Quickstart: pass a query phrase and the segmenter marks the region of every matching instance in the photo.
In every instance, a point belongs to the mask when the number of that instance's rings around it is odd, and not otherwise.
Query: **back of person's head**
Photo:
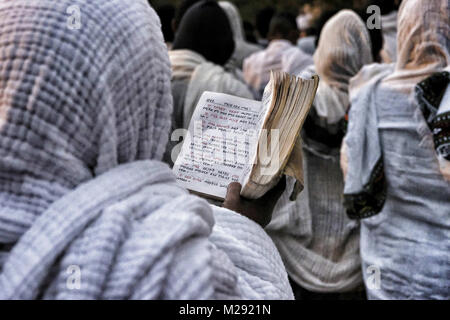
[[[272,18],[275,14],[276,12],[274,8],[272,7],[266,7],[262,9],[256,14],[255,25],[260,37],[266,40],[269,29],[269,26]]]
[[[315,32],[315,39],[316,37],[315,43],[315,47],[317,48],[320,38],[321,33],[324,26],[328,21],[340,11],[339,9],[334,8],[332,9],[327,9],[322,11],[318,17],[314,20],[313,24],[313,28]]]
[[[175,7],[171,5],[164,5],[157,8],[156,7],[156,11],[161,20],[162,30],[164,37],[165,42],[172,42],[174,38],[174,32],[172,26],[172,22],[174,18],[175,14]]]
[[[319,44],[314,55],[314,62],[316,70],[321,79],[330,85],[345,90],[347,90],[350,79],[357,74],[362,67],[373,62],[371,51],[371,47],[370,38],[365,24],[359,16],[354,12],[350,10],[342,10],[334,16],[326,23],[321,32]]]
[[[198,3],[189,8],[182,19],[175,37],[172,50],[187,49],[195,52],[201,55],[206,59],[216,64],[223,65],[230,59],[234,50],[235,46],[233,35],[229,21],[226,14],[216,1],[206,0]]]
[[[183,17],[190,7],[203,0],[181,0],[181,1],[177,7],[176,10],[173,20],[172,24],[172,28],[175,34],[180,24]]]
[[[299,32],[297,27],[296,16],[288,12],[282,12],[275,15],[272,19],[270,23],[268,35],[269,40],[280,39],[284,39],[290,41],[295,44],[299,36]]]
[[[421,69],[425,74],[427,70],[438,70],[444,68],[449,65],[450,61],[449,49],[450,47],[450,11],[448,0],[403,0],[398,16],[397,53],[397,58],[396,69],[411,70],[417,70]]]
[[[7,33],[10,37],[0,37],[0,49],[1,65],[10,67],[0,68],[0,217],[0,243],[14,243],[51,204],[78,186],[120,165],[139,160],[161,160],[168,138],[172,105],[170,78],[170,63],[157,15],[146,0],[100,0],[92,1],[80,0],[36,1],[16,0],[2,3],[0,13],[0,34]],[[81,11],[81,20],[68,21],[66,9],[76,4]]]

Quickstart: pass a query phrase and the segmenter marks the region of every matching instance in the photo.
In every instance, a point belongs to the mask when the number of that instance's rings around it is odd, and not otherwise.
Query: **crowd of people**
[[[268,7],[255,14],[255,28],[243,22],[238,8],[232,2],[209,0],[182,0],[177,7],[154,7],[146,0],[120,0],[0,1],[0,299],[358,299],[450,299],[450,5],[448,0],[366,1],[380,8],[381,28],[368,27],[369,13],[351,8],[327,9],[309,4],[301,7],[298,15]],[[296,181],[287,177],[259,200],[241,198],[239,184],[231,183],[223,203],[212,203],[179,187],[171,170],[175,142],[170,138],[174,130],[188,127],[198,100],[204,91],[220,92],[260,101],[273,69],[308,79],[317,74],[321,80],[312,106],[301,132],[304,188],[296,200],[289,199]],[[80,28],[68,28],[68,7],[79,7]]]

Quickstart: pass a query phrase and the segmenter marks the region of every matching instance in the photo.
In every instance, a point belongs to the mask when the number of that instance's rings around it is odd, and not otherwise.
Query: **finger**
[[[238,182],[233,182],[229,184],[227,188],[226,201],[239,201],[240,199],[240,195],[242,187],[242,185]]]

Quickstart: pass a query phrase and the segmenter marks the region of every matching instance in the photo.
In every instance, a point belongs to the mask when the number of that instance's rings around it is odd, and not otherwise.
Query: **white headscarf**
[[[235,42],[235,50],[231,59],[237,68],[242,69],[243,60],[250,55],[255,52],[262,50],[262,48],[257,45],[252,44],[247,42],[245,38],[242,20],[238,10],[235,5],[230,2],[226,1],[220,1],[219,4],[226,14],[229,20],[233,34]]]
[[[397,61],[395,65],[373,65],[363,69],[352,81],[350,90],[352,99],[355,103],[350,112],[350,120],[347,135],[344,140],[346,147],[342,150],[347,154],[342,157],[343,161],[342,165],[347,175],[344,193],[349,197],[349,208],[358,205],[361,201],[355,201],[354,195],[364,194],[368,190],[373,190],[373,179],[384,172],[382,161],[382,151],[378,129],[378,120],[376,100],[373,96],[379,86],[383,85],[395,91],[404,93],[406,97],[412,97],[413,91],[417,84],[435,73],[444,71],[450,60],[449,50],[450,24],[450,13],[448,0],[403,0],[398,16],[397,55]],[[367,216],[376,214],[380,211],[386,195],[380,197],[381,201],[377,198],[378,194],[371,193],[364,197],[377,204],[375,209],[370,211],[365,209]],[[421,115],[421,111],[418,107],[416,115]],[[405,99],[405,104],[414,103]],[[423,128],[417,128],[420,135]],[[442,170],[448,170],[448,165]]]
[[[0,1],[0,299],[201,299],[282,299],[293,298],[282,262],[273,244],[260,226],[241,215],[224,208],[213,208],[204,200],[190,194],[177,184],[172,172],[161,160],[168,138],[172,106],[169,57],[163,40],[159,18],[146,0],[34,0]],[[81,13],[80,28],[73,28],[66,10],[71,6],[77,6]]]
[[[264,50],[253,54],[249,57],[245,59],[243,67],[244,77],[245,81],[255,90],[261,94],[270,79],[270,70],[283,71],[290,74],[298,75],[309,66],[313,64],[312,58],[297,47],[293,45],[290,41],[281,39],[271,41],[268,47]]]
[[[321,33],[318,47],[314,55],[314,60],[315,70],[321,79],[315,101],[315,107],[319,115],[327,119],[329,123],[335,123],[341,119],[345,114],[349,106],[349,98],[348,89],[351,78],[355,76],[364,65],[372,63],[371,44],[369,35],[363,22],[357,14],[349,10],[342,10],[328,21],[325,25]]]
[[[450,59],[449,49],[450,45],[450,21],[449,0],[404,0],[399,10],[398,19],[397,50],[397,60],[394,73],[386,79],[386,81],[400,83],[407,86],[411,90],[419,82],[436,72],[442,71],[445,67],[449,65]]]
[[[88,13],[94,12],[98,17],[107,12],[112,14],[125,7],[122,1],[102,1],[101,10],[87,0],[67,1],[21,1],[0,2],[1,35],[0,40],[0,109],[0,243],[15,242],[44,210],[54,201],[73,188],[121,164],[144,159],[161,159],[167,142],[172,108],[172,98],[170,92],[170,64],[162,38],[158,17],[148,4],[141,0],[126,9],[127,15],[143,22],[137,30],[132,24],[112,20],[102,25],[94,18],[89,18]],[[67,8],[71,5],[76,5],[80,10],[80,29],[70,29]],[[54,15],[46,18],[47,12],[45,8]],[[52,48],[45,51],[40,48]]]

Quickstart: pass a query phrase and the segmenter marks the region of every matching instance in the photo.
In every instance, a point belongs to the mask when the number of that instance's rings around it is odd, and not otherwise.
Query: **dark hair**
[[[298,32],[296,21],[296,17],[292,14],[288,12],[283,12],[275,15],[272,19],[270,23],[268,35],[269,39],[270,37],[281,36],[282,38],[289,39],[293,32]]]
[[[262,9],[256,14],[256,18],[255,25],[260,37],[265,38],[266,38],[268,33],[269,29],[270,22],[276,11],[273,7],[266,7]]]
[[[165,42],[172,42],[174,38],[174,33],[172,27],[172,20],[174,19],[175,13],[175,7],[171,5],[164,5],[157,8],[156,11],[161,20],[162,30]]]
[[[217,2],[212,0],[206,0],[198,3],[189,8],[183,17],[178,28],[172,48],[173,50],[182,49],[186,49],[191,50],[200,54],[206,59],[216,64],[223,65],[230,59],[235,47],[232,30],[227,16],[223,9],[219,6]]]
[[[182,0],[176,9],[175,15],[173,21],[173,26],[175,30],[174,29],[175,33],[180,24],[183,17],[189,8],[195,4],[201,1],[202,0]]]
[[[399,8],[398,7],[396,3],[399,1],[393,0],[370,0],[368,4],[368,6],[372,5],[376,5],[380,8],[381,12],[381,15],[385,15],[390,13],[395,10]]]
[[[244,20],[243,23],[244,30],[245,36],[246,41],[252,43],[257,43],[257,40],[255,36],[255,30],[253,24],[252,24],[248,21]]]
[[[332,17],[340,11],[340,9],[330,9],[332,10],[327,10],[323,11],[317,19],[313,22],[315,33],[315,46],[317,49],[320,38],[321,33],[324,26],[331,17]]]
[[[380,29],[375,28],[371,29],[366,28],[369,34],[371,42],[371,49],[373,60],[376,62],[380,62],[380,51],[382,50],[384,43],[382,32],[382,30]],[[370,14],[369,14],[365,11],[361,11],[357,12],[361,18],[364,22],[369,18]]]

